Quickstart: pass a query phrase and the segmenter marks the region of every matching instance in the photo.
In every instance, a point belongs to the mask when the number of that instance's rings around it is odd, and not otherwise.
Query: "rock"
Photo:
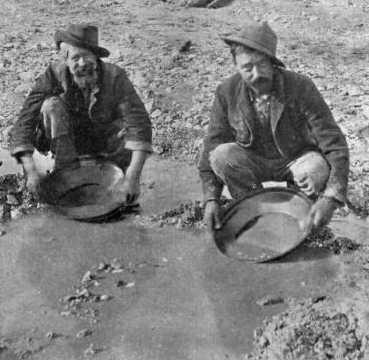
[[[48,331],[45,335],[46,338],[51,339],[55,339],[58,337],[58,333],[57,335],[56,333],[52,331]]]
[[[115,258],[111,263],[111,267],[113,270],[120,269],[124,269],[124,263],[123,259],[119,258]]]
[[[93,276],[91,273],[91,271],[87,271],[82,278],[81,282],[83,283],[81,284],[85,284],[92,280],[93,280],[94,277]]]
[[[268,295],[256,301],[257,305],[262,306],[269,306],[284,303],[284,299],[278,296]]]
[[[5,235],[7,233],[3,230],[0,230],[0,237]]]
[[[158,109],[154,110],[151,114],[152,119],[153,118],[157,118],[162,115],[162,112]]]
[[[76,335],[77,338],[83,338],[89,336],[90,336],[94,333],[91,330],[87,329],[82,329],[84,330],[80,330]]]
[[[103,262],[100,262],[97,267],[97,271],[101,272],[107,270],[109,266],[109,265]]]
[[[88,348],[84,351],[84,355],[87,356],[95,355],[105,350],[105,348],[100,346],[97,346],[92,343],[91,343]]]
[[[100,301],[107,301],[111,299],[112,297],[112,296],[104,294],[102,295],[100,295],[99,298]]]
[[[116,286],[119,287],[124,287],[128,284],[127,282],[123,280],[119,280],[118,282],[117,280]]]
[[[182,53],[182,52],[186,52],[190,50],[190,49],[193,44],[191,40],[186,40],[186,41],[182,43],[179,47],[178,51]]]
[[[8,194],[7,197],[7,203],[14,206],[18,206],[19,204],[19,202],[16,197],[12,194]]]

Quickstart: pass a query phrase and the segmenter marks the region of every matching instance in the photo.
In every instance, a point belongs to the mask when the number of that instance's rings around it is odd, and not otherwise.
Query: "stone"
[[[19,202],[16,197],[12,194],[8,194],[7,197],[7,203],[14,206],[18,206],[19,204]]]
[[[93,274],[92,276],[91,271],[87,271],[82,278],[81,282],[83,283],[81,284],[85,284],[92,280],[93,280]]]
[[[278,296],[270,295],[268,295],[256,301],[257,305],[262,306],[269,306],[284,303],[284,299]]]
[[[89,336],[90,336],[94,333],[91,330],[87,329],[82,329],[84,330],[80,330],[76,335],[77,338],[83,338]]]

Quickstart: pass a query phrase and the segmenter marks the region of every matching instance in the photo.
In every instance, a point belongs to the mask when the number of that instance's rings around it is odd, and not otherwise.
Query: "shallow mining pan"
[[[308,215],[313,202],[302,192],[294,188],[272,187],[263,189],[230,204],[225,211],[223,225],[220,229],[211,231],[212,237],[220,251],[230,257],[240,260],[263,262],[281,257],[293,249],[303,241],[309,233],[311,226],[308,220]]]

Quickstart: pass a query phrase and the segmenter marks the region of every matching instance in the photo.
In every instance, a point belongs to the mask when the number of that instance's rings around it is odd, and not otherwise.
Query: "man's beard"
[[[81,90],[89,90],[93,88],[97,81],[97,70],[92,68],[87,71],[82,71],[78,69],[75,71],[73,75],[74,81]]]

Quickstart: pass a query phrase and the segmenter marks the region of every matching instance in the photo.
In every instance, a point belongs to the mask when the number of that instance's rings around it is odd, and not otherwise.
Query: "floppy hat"
[[[98,31],[97,27],[92,25],[78,24],[71,24],[65,31],[61,30],[57,30],[54,36],[54,39],[57,46],[59,48],[61,42],[65,42],[74,46],[88,49],[95,53],[99,58],[104,57],[108,57],[110,53],[108,50],[102,47],[98,46]]]
[[[260,22],[250,21],[245,23],[241,30],[237,33],[232,35],[222,36],[222,40],[226,42],[228,45],[235,44],[240,44],[261,52],[271,57],[276,66],[285,67],[284,63],[276,57],[277,41],[277,37],[273,30],[269,26],[266,22]]]
[[[52,172],[43,179],[39,195],[43,201],[54,206],[58,212],[72,219],[87,221],[101,221],[109,219],[115,213],[122,210],[125,204],[118,192],[120,186],[124,180],[124,172],[114,163],[106,160],[85,156],[80,158],[78,166],[72,166],[56,170]]]
[[[212,230],[212,236],[219,250],[226,255],[233,258],[257,262],[262,262],[280,257],[293,249],[303,241],[310,232],[311,224],[307,220],[313,202],[303,193],[295,188],[272,187],[263,189],[233,203],[225,210],[223,228]]]

